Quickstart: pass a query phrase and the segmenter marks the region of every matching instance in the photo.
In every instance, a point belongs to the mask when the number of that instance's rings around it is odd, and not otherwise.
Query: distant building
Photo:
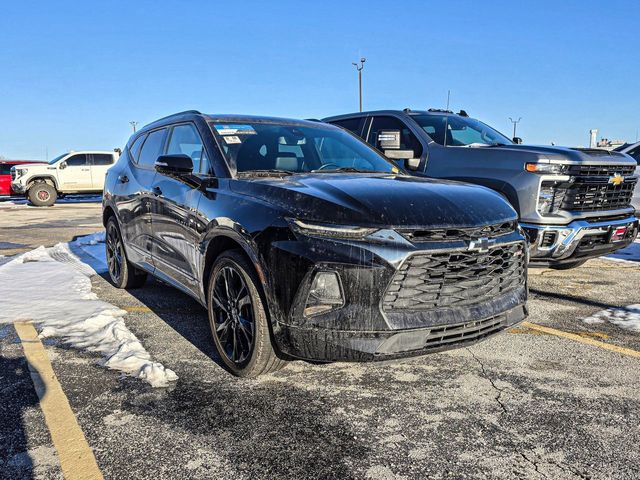
[[[627,143],[623,140],[615,139],[614,141],[613,139],[601,138],[597,143],[596,147],[602,149],[609,150],[613,150]]]

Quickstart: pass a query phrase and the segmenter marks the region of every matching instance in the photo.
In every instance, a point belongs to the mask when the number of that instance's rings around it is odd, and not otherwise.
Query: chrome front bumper
[[[638,218],[632,215],[623,219],[597,222],[590,222],[583,220],[574,221],[565,226],[547,226],[522,223],[521,227],[527,232],[530,240],[530,258],[532,262],[540,261],[553,263],[570,259],[574,254],[582,259],[595,257],[604,254],[603,250],[613,251],[626,246],[634,240],[638,232]],[[591,236],[608,236],[613,229],[625,226],[629,229],[629,237],[621,241],[612,242],[608,241],[601,246],[600,250],[593,250],[593,254],[583,253],[576,251],[584,238]]]

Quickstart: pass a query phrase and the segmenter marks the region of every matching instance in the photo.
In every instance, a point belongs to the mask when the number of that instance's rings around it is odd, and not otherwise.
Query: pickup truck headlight
[[[541,174],[552,174],[561,175],[566,174],[569,168],[569,165],[559,164],[537,163],[527,163],[525,166],[525,170],[529,172]]]
[[[290,223],[292,230],[303,235],[347,239],[360,239],[365,237],[378,230],[377,228],[373,228],[352,226],[344,226],[340,225],[315,223],[294,219],[290,219]]]
[[[12,167],[11,170],[15,172],[15,178],[17,178],[22,176],[27,173],[27,169],[21,168]]]

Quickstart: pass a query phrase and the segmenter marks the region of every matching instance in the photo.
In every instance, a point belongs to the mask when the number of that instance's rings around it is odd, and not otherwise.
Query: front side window
[[[223,152],[229,165],[235,166],[237,173],[249,173],[259,171],[281,171],[293,173],[353,172],[355,171],[397,173],[398,169],[394,164],[345,131],[328,125],[308,126],[268,123],[225,124],[212,122],[212,129],[220,140]]]
[[[508,138],[480,121],[470,118],[451,115],[417,115],[412,117],[418,124],[429,136],[433,141],[441,145],[445,145],[445,137],[447,146],[460,146],[473,147],[478,146],[511,145],[512,143]]]
[[[417,138],[404,122],[397,118],[389,116],[378,116],[373,118],[372,124],[370,129],[368,142],[373,146],[384,152],[384,148],[380,144],[380,135],[389,130],[396,130],[400,131],[400,150],[410,150],[414,152],[414,158],[420,158],[422,154],[422,146]],[[405,159],[396,161],[404,167]]]
[[[66,165],[70,167],[75,166],[86,166],[88,162],[87,161],[87,155],[85,154],[75,154],[65,160]]]
[[[113,164],[113,155],[107,154],[94,154],[92,155],[93,161],[93,165],[109,165]]]
[[[204,172],[208,172],[208,159],[201,138],[194,125],[188,124],[175,126],[172,130],[166,154],[183,154],[188,156],[193,160],[193,173]]]
[[[138,161],[138,165],[144,168],[153,168],[157,158],[161,155],[166,134],[166,129],[161,129],[149,133],[142,147]]]

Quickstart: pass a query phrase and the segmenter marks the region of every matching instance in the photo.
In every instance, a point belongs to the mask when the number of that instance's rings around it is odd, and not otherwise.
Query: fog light
[[[311,316],[330,311],[342,307],[344,302],[341,285],[337,273],[333,272],[317,272],[309,292],[304,312],[304,316]]]

